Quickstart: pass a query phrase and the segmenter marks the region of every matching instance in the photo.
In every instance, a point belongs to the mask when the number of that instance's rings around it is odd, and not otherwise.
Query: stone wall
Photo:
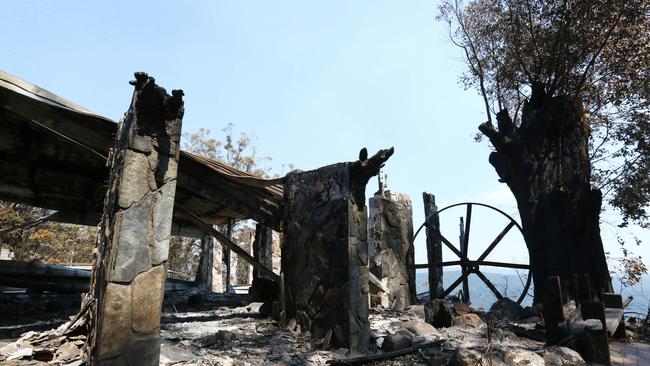
[[[384,307],[394,309],[401,309],[415,303],[415,291],[414,248],[412,244],[413,231],[412,212],[412,204],[408,196],[404,194],[387,192],[383,195],[376,195],[369,200],[369,269],[389,289],[390,293],[380,292],[372,297],[371,301],[373,305],[380,304]]]
[[[94,299],[90,312],[91,333],[89,337],[87,353],[91,364],[123,364],[158,365],[160,345],[160,316],[166,277],[165,265],[167,260],[173,213],[182,116],[183,112],[182,91],[172,91],[173,96],[167,95],[164,89],[156,85],[154,79],[143,73],[136,73],[135,89],[130,108],[120,124],[115,145],[109,158],[111,168],[89,293]]]

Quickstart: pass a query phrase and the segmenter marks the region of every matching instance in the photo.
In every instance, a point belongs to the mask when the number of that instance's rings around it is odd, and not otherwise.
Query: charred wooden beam
[[[442,262],[442,243],[439,236],[434,234],[435,230],[439,230],[440,224],[438,213],[438,208],[435,202],[435,195],[423,191],[423,195],[426,229],[426,237],[427,259],[429,264],[439,263]],[[441,298],[444,292],[443,281],[443,272],[442,267],[423,267],[428,269],[429,297],[430,300]]]
[[[229,249],[237,254],[241,258],[250,264],[256,269],[271,277],[274,281],[278,282],[280,277],[271,270],[260,263],[253,257],[243,249],[236,244],[226,235],[215,229],[193,213],[177,203],[176,206],[179,210],[183,211],[194,223],[208,233],[215,237],[224,247]]]

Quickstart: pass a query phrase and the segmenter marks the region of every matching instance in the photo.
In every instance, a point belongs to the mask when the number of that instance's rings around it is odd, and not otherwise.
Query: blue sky
[[[118,120],[127,109],[133,89],[128,83],[134,71],[148,71],[164,88],[185,90],[185,133],[208,127],[218,134],[229,123],[235,124],[235,132],[255,134],[258,154],[272,157],[274,171],[281,174],[283,162],[305,170],[337,162],[355,160],[362,146],[371,152],[394,145],[396,151],[385,167],[389,189],[409,194],[413,200],[416,227],[423,221],[421,191],[435,193],[441,206],[469,200],[493,204],[514,216],[517,208],[506,186],[498,183],[496,174],[488,162],[489,145],[472,141],[478,125],[486,119],[479,96],[472,90],[464,91],[457,80],[464,67],[461,53],[448,40],[444,25],[435,21],[436,1],[294,1],[290,2],[250,1],[15,1],[3,1],[0,30],[5,35],[0,60],[0,69],[38,85],[102,115]],[[470,245],[477,249],[486,246],[506,224],[487,213],[478,216]],[[489,259],[525,261],[526,253],[521,238],[514,237]],[[646,241],[646,245],[632,250],[650,258],[650,234],[635,228],[633,234]],[[611,224],[603,226],[606,249],[618,254]],[[448,238],[456,238],[458,213],[447,218]],[[426,255],[421,241],[416,248],[416,261],[423,262]],[[367,188],[369,195],[377,189],[373,179]],[[616,222],[616,216],[607,215],[608,222]]]

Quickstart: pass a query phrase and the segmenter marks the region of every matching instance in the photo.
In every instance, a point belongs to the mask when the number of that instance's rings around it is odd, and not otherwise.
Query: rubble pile
[[[43,332],[30,331],[25,333],[16,341],[0,347],[0,363],[4,365],[13,365],[17,366],[26,365],[53,365],[78,366],[83,364],[82,355],[82,348],[85,343],[87,338],[85,334],[80,334],[79,329],[69,329],[72,322],[66,322],[57,328],[49,331]]]
[[[539,317],[508,319],[495,310],[486,313],[477,311],[462,303],[445,307],[454,324],[447,327],[435,327],[425,321],[425,305],[414,305],[401,310],[377,308],[371,309],[369,315],[371,343],[368,352],[360,353],[334,345],[332,333],[317,337],[301,327],[299,322],[292,318],[282,324],[269,317],[268,304],[259,302],[249,303],[246,295],[229,296],[192,290],[171,293],[167,296],[161,321],[161,365],[317,365],[340,364],[401,365],[467,365],[490,362],[494,365],[584,365],[584,361],[572,350],[562,347],[552,347],[545,350],[543,341],[528,338],[538,326]],[[27,365],[81,365],[85,335],[80,334],[83,328],[66,332],[70,322],[48,332],[27,332],[14,342],[0,346],[0,364],[20,366]]]

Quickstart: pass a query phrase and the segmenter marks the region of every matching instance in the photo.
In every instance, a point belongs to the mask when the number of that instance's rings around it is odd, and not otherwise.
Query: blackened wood
[[[437,213],[438,209],[435,202],[435,195],[423,191],[423,196],[426,225],[426,237],[427,259],[429,265],[440,263],[442,262],[442,243],[439,236],[433,234],[439,229],[440,223],[439,217]],[[432,300],[437,298],[441,298],[444,292],[443,281],[443,272],[442,267],[428,267],[429,299]]]
[[[472,205],[471,203],[468,203],[466,208],[465,225],[462,229],[462,218],[461,221],[461,252],[463,255],[462,261],[466,263],[468,262],[468,248],[470,232],[471,225]],[[463,292],[462,296],[463,300],[467,305],[471,303],[470,297],[469,286],[469,281],[467,276],[463,281]],[[465,272],[470,271],[468,264],[462,265],[462,271]]]
[[[480,265],[504,268],[523,269],[530,269],[530,265],[514,263],[509,263],[490,261],[481,261],[483,262],[475,261],[467,261],[466,263],[470,266]],[[460,265],[464,262],[459,260],[453,261],[438,262],[430,264],[417,264],[413,266],[417,269],[434,268],[449,266]]]
[[[545,295],[543,305],[543,312],[546,335],[547,345],[556,345],[567,336],[566,331],[560,328],[559,324],[565,320],[563,309],[564,303],[562,297],[562,293],[561,284],[559,276],[553,276],[548,278],[545,284]]]
[[[233,251],[241,258],[253,266],[253,267],[269,276],[273,280],[277,282],[280,280],[279,276],[269,269],[260,263],[253,257],[243,249],[236,244],[226,235],[213,228],[212,226],[206,223],[197,216],[176,202],[175,207],[182,211],[198,226],[215,237],[224,247],[224,253],[227,248]]]
[[[515,226],[515,222],[511,221],[497,236],[492,242],[484,251],[479,257],[477,260],[479,263],[485,259],[500,242],[510,230],[511,229]]]
[[[496,297],[497,299],[501,299],[504,297],[503,296],[487,277],[479,270],[475,270],[474,272],[484,283],[493,293]]]
[[[466,273],[462,273],[460,277],[451,284],[443,293],[441,297],[443,298],[450,294],[456,287],[460,284],[469,276],[470,272],[464,272]]]
[[[623,304],[622,295],[614,293],[604,293],[602,299],[603,302],[606,308],[615,308],[622,309],[624,308]]]
[[[373,354],[365,356],[361,356],[343,359],[333,360],[329,360],[325,363],[333,365],[346,365],[363,364],[375,361],[383,360],[396,357],[407,354],[415,352],[422,349],[439,346],[445,342],[441,340],[413,346],[400,350],[386,352],[379,354]]]

